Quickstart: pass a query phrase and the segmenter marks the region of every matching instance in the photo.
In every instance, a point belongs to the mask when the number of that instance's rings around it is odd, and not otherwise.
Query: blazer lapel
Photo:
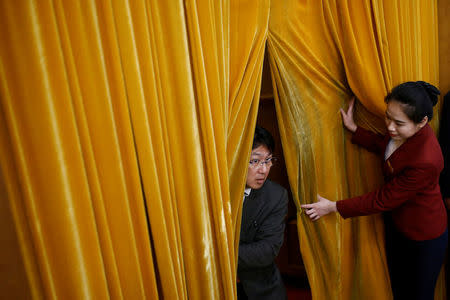
[[[252,190],[250,194],[245,200],[243,205],[242,220],[245,220],[245,224],[241,224],[246,228],[256,221],[255,220],[263,206],[263,202],[260,196],[263,191],[264,185],[261,189],[257,190]]]
[[[403,165],[405,161],[407,162],[414,159],[414,155],[416,154],[415,150],[424,140],[431,129],[428,124],[425,127],[418,131],[415,135],[411,137],[407,140],[394,151],[388,159],[384,161],[383,167],[387,174],[391,175],[401,170]]]

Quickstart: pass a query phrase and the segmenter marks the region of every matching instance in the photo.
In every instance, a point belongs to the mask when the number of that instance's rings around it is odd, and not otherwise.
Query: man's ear
[[[423,121],[420,121],[418,125],[420,127],[418,128],[423,128],[428,122],[428,116],[423,116],[425,117],[421,120]]]

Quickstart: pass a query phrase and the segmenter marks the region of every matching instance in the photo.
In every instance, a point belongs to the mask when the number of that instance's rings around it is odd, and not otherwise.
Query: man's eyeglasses
[[[256,159],[251,159],[249,162],[249,166],[252,168],[258,168],[263,166],[270,167],[278,160],[274,157],[272,157],[264,160]]]

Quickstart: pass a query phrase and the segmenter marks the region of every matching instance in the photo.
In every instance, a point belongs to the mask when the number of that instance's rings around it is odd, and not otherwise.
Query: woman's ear
[[[423,121],[420,121],[418,125],[420,127],[418,128],[423,128],[428,122],[428,116],[423,116],[425,117],[421,120]]]

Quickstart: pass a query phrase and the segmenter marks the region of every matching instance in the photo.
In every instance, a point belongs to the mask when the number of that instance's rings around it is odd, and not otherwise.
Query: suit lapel
[[[261,196],[263,192],[264,186],[261,189],[257,190],[252,190],[250,194],[245,200],[243,206],[242,218],[245,220],[245,224],[243,224],[246,228],[252,224],[249,223],[253,223],[258,215],[260,211],[263,206],[263,200]]]

